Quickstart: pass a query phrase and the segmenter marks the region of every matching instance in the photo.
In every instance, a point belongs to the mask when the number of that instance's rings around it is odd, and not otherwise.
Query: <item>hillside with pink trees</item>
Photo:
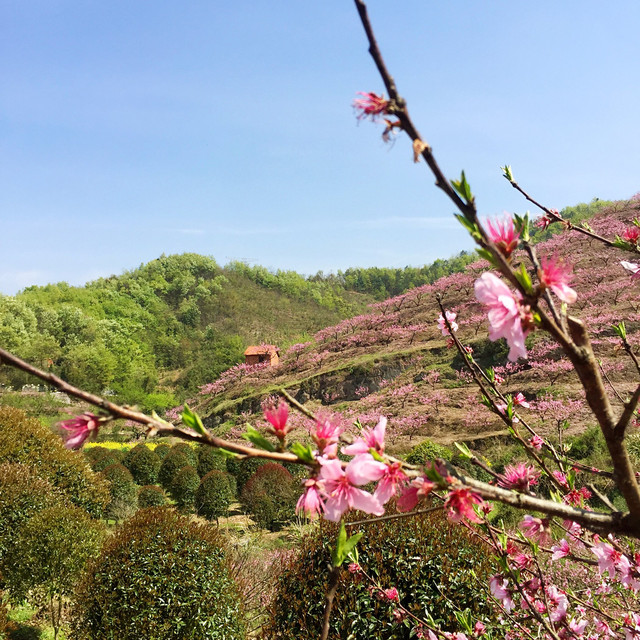
[[[456,314],[457,337],[497,382],[503,394],[522,394],[541,434],[579,433],[589,426],[587,408],[572,365],[544,335],[533,332],[526,339],[527,359],[507,360],[508,349],[504,340],[488,341],[487,309],[474,296],[474,283],[489,265],[482,259],[468,265],[464,272],[450,275],[370,306],[369,311],[318,331],[309,341],[292,345],[282,354],[278,367],[237,365],[203,387],[189,403],[207,417],[204,422],[222,435],[241,434],[243,424],[261,414],[262,401],[281,387],[316,411],[341,413],[347,421],[371,428],[382,414],[389,418],[387,436],[392,450],[403,452],[425,438],[445,444],[463,440],[472,441],[505,432],[501,418],[480,403],[477,388],[439,323],[438,295],[445,309]],[[640,281],[619,263],[630,258],[628,251],[608,248],[595,238],[555,222],[556,233],[536,246],[543,266],[566,280],[565,286],[577,293],[571,312],[585,321],[592,331],[594,349],[605,378],[621,402],[633,385],[629,381],[633,365],[611,325],[624,321],[631,346],[640,342]],[[584,224],[595,236],[633,240],[634,220],[640,213],[639,197],[610,206]],[[516,266],[525,256],[516,251],[511,258]],[[167,417],[177,419],[179,411],[175,410]],[[305,418],[295,418],[303,428]]]

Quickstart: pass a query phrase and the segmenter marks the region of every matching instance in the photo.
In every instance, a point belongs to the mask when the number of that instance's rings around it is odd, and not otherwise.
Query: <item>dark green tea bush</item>
[[[73,611],[72,626],[76,640],[245,640],[245,625],[236,587],[230,576],[223,537],[214,526],[198,524],[168,508],[141,509],[106,541],[99,556],[89,564],[84,578],[77,591]]]

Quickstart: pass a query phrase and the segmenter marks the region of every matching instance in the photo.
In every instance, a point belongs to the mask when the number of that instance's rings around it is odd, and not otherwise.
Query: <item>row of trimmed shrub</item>
[[[258,459],[237,460],[220,456],[213,448],[205,446],[192,447],[185,442],[171,446],[160,444],[153,450],[141,443],[126,452],[98,447],[87,449],[86,454],[92,468],[110,481],[111,501],[104,512],[107,518],[120,520],[130,515],[139,507],[160,506],[166,503],[166,492],[170,495],[180,510],[187,513],[194,512],[211,520],[227,515],[229,507],[238,497],[246,510],[260,527],[276,530],[294,518],[296,501],[300,490],[298,478],[304,470],[292,469],[297,472],[296,476],[281,465]]]

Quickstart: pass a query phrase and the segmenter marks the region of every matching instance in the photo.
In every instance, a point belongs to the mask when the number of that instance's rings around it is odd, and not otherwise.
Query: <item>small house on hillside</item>
[[[250,346],[244,351],[245,359],[245,364],[249,365],[253,365],[265,362],[268,362],[270,366],[276,366],[279,361],[279,350],[276,346],[263,344],[258,346]]]

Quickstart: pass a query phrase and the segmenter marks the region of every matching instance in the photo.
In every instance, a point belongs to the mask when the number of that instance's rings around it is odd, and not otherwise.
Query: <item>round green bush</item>
[[[110,498],[107,485],[101,477],[89,468],[83,454],[65,449],[62,439],[36,419],[30,418],[21,410],[8,407],[0,407],[0,462],[16,462],[30,465],[37,469],[40,477],[47,480],[65,494],[71,502],[86,510],[94,517],[99,517]]]
[[[260,458],[251,457],[242,459],[237,464],[232,464],[228,470],[235,476],[237,483],[238,491],[242,492],[244,486],[257,470],[260,467],[268,463],[268,461]]]
[[[137,445],[129,453],[125,459],[124,464],[128,468],[137,484],[141,485],[156,484],[161,464],[160,458],[150,449],[144,445]]]
[[[198,461],[197,467],[198,475],[203,479],[211,470],[226,471],[226,460],[224,457],[217,453],[215,448],[205,445],[199,445],[196,449]]]
[[[167,500],[166,496],[162,488],[156,485],[144,485],[138,491],[138,504],[139,508],[157,507],[165,505]]]
[[[233,498],[232,490],[229,483],[230,474],[214,469],[205,475],[202,479],[195,495],[195,509],[197,514],[210,520],[218,520],[219,517],[226,516],[230,504]]]
[[[92,470],[97,473],[101,472],[107,467],[113,464],[120,464],[121,462],[120,458],[111,450],[105,450],[105,453],[94,458],[90,463]]]
[[[196,470],[194,467],[187,465],[180,470],[175,476],[171,485],[171,494],[179,508],[184,511],[188,512],[193,510],[196,492],[200,484],[200,479]]]
[[[109,487],[111,499],[105,510],[105,517],[119,521],[131,515],[137,509],[137,489],[132,476],[126,467],[119,463],[115,463],[105,468],[101,473],[109,482]]]
[[[36,469],[27,465],[18,463],[1,463],[0,469],[0,574],[2,565],[8,554],[17,550],[15,539],[22,524],[43,509],[67,503],[67,498],[46,479],[39,477]]]
[[[158,475],[158,483],[167,491],[171,491],[171,485],[176,474],[185,466],[191,466],[188,458],[182,451],[172,451],[162,460]]]
[[[245,640],[245,626],[236,587],[231,578],[226,559],[224,539],[215,526],[196,523],[168,508],[141,509],[106,541],[99,556],[89,564],[85,576],[76,593],[72,624],[76,640],[141,640]]]
[[[451,450],[428,439],[427,439],[414,447],[406,457],[406,461],[411,464],[418,465],[422,465],[437,458],[441,458],[450,461],[452,457],[452,453]]]
[[[179,442],[171,447],[171,452],[181,452],[186,456],[189,461],[189,465],[197,469],[198,461],[198,456],[196,451],[194,447],[189,444],[185,442]]]
[[[261,527],[271,530],[277,530],[295,517],[295,508],[300,491],[298,483],[293,477],[282,465],[275,463],[267,463],[260,466],[243,487],[241,495],[242,502],[254,521]]]
[[[164,459],[171,449],[169,445],[165,443],[161,443],[155,447],[154,452],[162,461]]]
[[[93,446],[91,447],[84,447],[82,451],[85,456],[88,460],[90,464],[102,456],[111,451],[105,447],[101,446]]]
[[[11,555],[3,570],[3,577],[12,601],[18,603],[26,599],[37,606],[48,605],[50,595],[58,598],[71,595],[73,589],[88,558],[98,553],[105,531],[105,526],[99,521],[91,519],[87,512],[73,505],[68,504],[49,507],[39,512],[21,525],[16,537],[16,547],[21,551]]]
[[[349,534],[365,533],[358,544],[359,565],[384,588],[395,587],[399,593],[401,603],[421,619],[429,612],[448,632],[458,630],[457,609],[469,610],[474,620],[482,620],[488,627],[495,614],[487,600],[484,586],[497,569],[492,563],[491,552],[461,526],[450,523],[440,514],[422,515],[349,528]],[[298,552],[285,567],[279,578],[274,602],[286,602],[286,606],[272,608],[264,628],[264,639],[290,640],[311,637],[322,627],[325,594],[327,586],[327,565],[331,563],[331,550],[337,535],[337,525],[323,521],[319,529],[303,540]],[[371,594],[368,588],[370,583],[361,575],[343,571],[332,610],[330,640],[349,638],[374,638],[384,640],[409,640],[411,628],[395,621],[391,614],[394,607]]]

